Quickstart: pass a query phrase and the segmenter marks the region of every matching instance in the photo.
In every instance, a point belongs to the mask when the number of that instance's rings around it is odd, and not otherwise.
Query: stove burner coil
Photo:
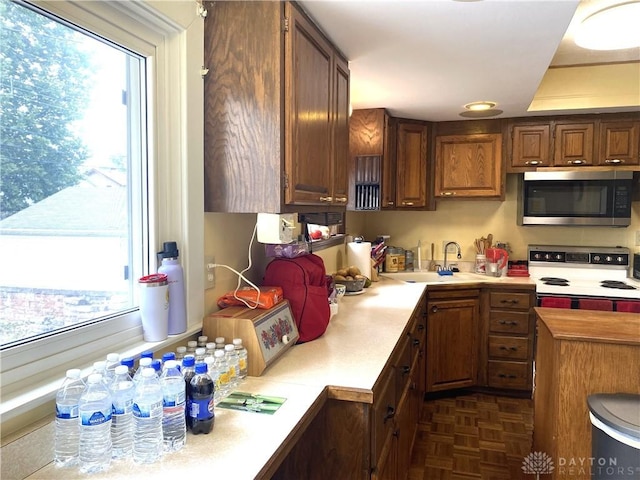
[[[624,283],[626,282],[615,280],[605,280],[601,282],[601,286],[605,288],[619,289],[624,290],[635,290],[636,288],[637,287]]]
[[[543,277],[539,279],[546,285],[557,286],[569,286],[569,281],[566,279],[555,277]]]

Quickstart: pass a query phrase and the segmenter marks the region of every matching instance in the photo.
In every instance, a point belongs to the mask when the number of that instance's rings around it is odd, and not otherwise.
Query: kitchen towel
[[[349,242],[347,245],[347,262],[349,266],[355,266],[360,270],[361,274],[371,279],[371,242]]]
[[[616,301],[616,311],[623,312],[640,313],[640,301]]]
[[[613,311],[613,301],[606,299],[579,299],[579,309],[593,310],[604,311]]]
[[[539,305],[543,307],[560,308],[564,308],[571,309],[571,299],[567,297],[543,297],[541,300],[541,305]]]

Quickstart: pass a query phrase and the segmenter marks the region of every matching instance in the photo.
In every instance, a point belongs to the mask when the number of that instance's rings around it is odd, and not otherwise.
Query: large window
[[[108,352],[135,354],[149,348],[163,348],[163,344],[145,345],[137,305],[137,279],[157,267],[155,255],[165,241],[178,241],[187,291],[188,336],[200,330],[204,307],[203,250],[203,92],[202,88],[203,22],[194,0],[89,1],[81,0],[0,0],[0,123],[0,250],[4,259],[0,267],[0,416],[3,435],[51,413],[50,404],[67,368],[80,368],[89,373],[93,362],[104,358]],[[181,341],[170,337],[166,343]]]
[[[146,129],[145,58],[62,20],[30,7],[2,0],[0,7],[3,49],[0,53],[0,109],[2,113],[0,161],[0,251],[5,252],[3,266],[0,270],[0,336],[2,348],[78,327],[91,321],[106,320],[137,307],[136,280],[148,267],[148,259],[143,259],[139,246],[147,220],[146,181]]]

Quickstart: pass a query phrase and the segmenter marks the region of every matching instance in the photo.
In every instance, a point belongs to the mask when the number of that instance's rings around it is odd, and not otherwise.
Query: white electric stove
[[[535,282],[539,306],[544,297],[562,297],[571,299],[573,308],[579,308],[579,302],[581,298],[610,300],[614,311],[618,302],[631,301],[640,301],[640,281],[631,278],[629,274],[632,256],[628,248],[620,247],[582,247],[547,245],[530,245],[528,249],[528,269],[530,276]]]

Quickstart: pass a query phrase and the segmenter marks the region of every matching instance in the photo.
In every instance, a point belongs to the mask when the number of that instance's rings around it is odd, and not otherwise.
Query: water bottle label
[[[163,411],[162,402],[158,401],[151,404],[141,404],[133,403],[133,416],[140,418],[153,418],[161,416]]]
[[[190,405],[189,412],[189,416],[194,419],[199,420],[207,420],[211,418],[214,414],[214,399],[213,398],[209,399],[205,399],[191,400]]]
[[[219,374],[219,382],[221,385],[225,385],[229,383],[229,376],[228,372],[224,372]]]
[[[185,403],[185,391],[181,390],[180,392],[172,392],[168,394],[163,396],[163,407],[170,407],[179,406]]]
[[[95,412],[85,412],[80,415],[81,421],[82,426],[93,426],[103,424],[111,420],[111,409],[106,412],[99,411]]]
[[[127,401],[114,403],[112,405],[112,415],[123,415],[132,412],[133,406],[133,399],[128,399]]]
[[[239,361],[239,367],[241,371],[243,371],[247,369],[247,360],[243,358],[242,357]]]
[[[60,419],[70,419],[77,418],[79,414],[78,406],[76,405],[62,406],[64,405],[56,405],[56,417]]]

